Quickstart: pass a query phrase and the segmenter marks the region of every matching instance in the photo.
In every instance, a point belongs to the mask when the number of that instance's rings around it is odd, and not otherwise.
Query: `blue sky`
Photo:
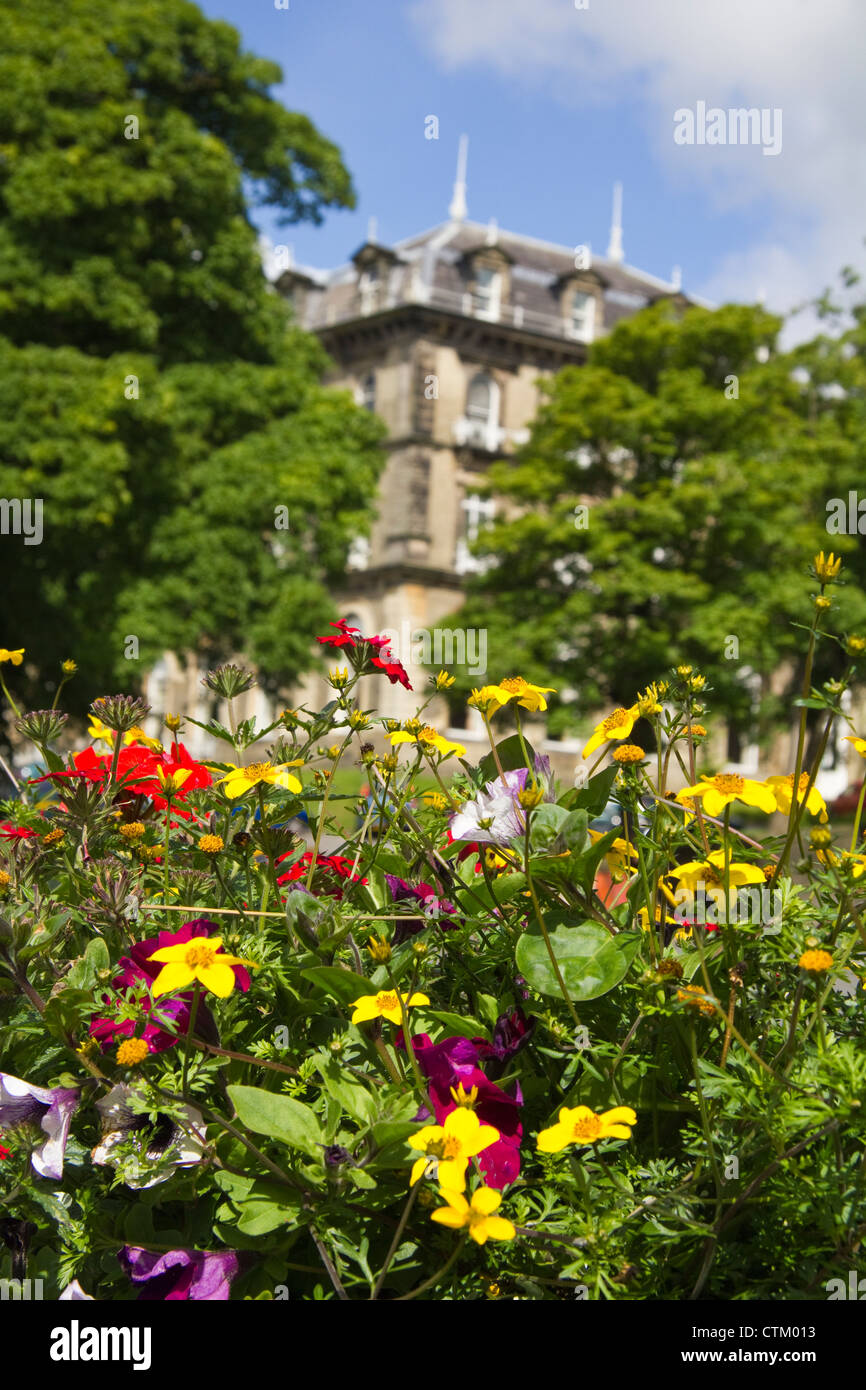
[[[586,243],[603,255],[607,247],[613,181],[623,181],[626,261],[667,280],[675,263],[682,266],[684,288],[717,299],[766,297],[771,307],[783,309],[824,287],[843,263],[857,258],[866,224],[862,152],[866,143],[860,62],[866,36],[866,7],[854,0],[760,0],[590,0],[582,11],[570,0],[291,0],[289,10],[277,10],[271,0],[204,0],[205,11],[238,27],[246,47],[281,64],[285,78],[278,96],[290,107],[303,111],[341,148],[358,190],[357,211],[328,213],[324,226],[277,229],[267,213],[259,221],[275,242],[291,242],[298,262],[321,267],[341,263],[365,240],[369,216],[377,217],[380,240],[392,242],[446,219],[460,132],[469,135],[468,206],[471,219],[571,245]],[[710,106],[744,105],[779,109],[785,125],[781,154],[768,158],[760,148],[680,148],[672,141],[673,112],[703,99]],[[438,116],[439,140],[424,139],[425,117]]]

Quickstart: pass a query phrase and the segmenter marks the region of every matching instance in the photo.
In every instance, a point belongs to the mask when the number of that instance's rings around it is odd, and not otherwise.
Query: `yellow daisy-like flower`
[[[585,760],[605,742],[627,739],[631,733],[635,723],[639,717],[639,706],[635,704],[629,708],[619,707],[596,725],[590,738],[583,750],[582,756]]]
[[[521,676],[506,677],[497,684],[485,686],[481,693],[489,700],[495,702],[492,712],[495,713],[512,700],[516,700],[520,706],[532,712],[545,711],[548,707],[544,697],[548,693],[556,693],[553,687],[539,687],[528,682]]]
[[[454,685],[456,678],[443,669],[438,672],[433,682],[437,690],[442,690],[447,689]]]
[[[277,765],[265,761],[253,763],[246,767],[232,766],[232,770],[219,781],[225,784],[225,793],[228,798],[235,799],[260,784],[275,786],[299,794],[302,790],[302,783],[288,771],[290,764],[286,763]]]
[[[677,794],[677,801],[681,803],[700,799],[707,814],[717,818],[726,806],[736,801],[755,807],[768,814],[776,810],[777,802],[773,791],[763,783],[734,774],[721,773],[711,777],[704,776],[699,784],[684,789]]]
[[[432,726],[427,725],[419,727],[416,732],[409,729],[400,730],[391,734],[390,739],[392,746],[404,743],[412,743],[420,745],[425,752],[434,749],[444,759],[456,754],[459,758],[465,756],[466,748],[461,744],[451,741],[441,736]]]
[[[636,701],[639,714],[643,717],[651,717],[662,712],[663,707],[660,701],[660,691],[658,683],[651,683]]]
[[[814,571],[818,579],[823,583],[832,582],[838,576],[842,563],[842,557],[836,557],[832,550],[825,560],[823,549],[813,560]]]
[[[630,877],[634,870],[631,861],[638,861],[639,857],[634,847],[623,838],[619,837],[614,840],[603,856],[614,880],[619,880]],[[589,828],[588,833],[591,840],[595,843],[602,838],[602,832]]]
[[[431,1220],[454,1229],[469,1228],[469,1237],[479,1245],[484,1245],[488,1239],[501,1240],[515,1239],[516,1229],[511,1222],[494,1214],[502,1203],[501,1193],[487,1187],[482,1187],[473,1193],[469,1203],[461,1193],[443,1189],[442,1195],[448,1205],[431,1212]]]
[[[157,752],[163,752],[163,744],[158,740],[149,738],[140,726],[133,726],[123,735],[123,743],[125,747],[134,744],[141,744]],[[97,717],[91,714],[89,718],[88,736],[94,741],[101,741],[113,747],[115,732],[107,726]]]
[[[157,950],[147,959],[164,964],[152,987],[154,997],[167,993],[180,991],[197,982],[219,997],[224,998],[230,995],[235,985],[235,977],[231,967],[235,965],[248,965],[252,963],[221,951],[222,941],[220,937],[203,938],[199,937]]]
[[[473,1110],[465,1107],[459,1107],[447,1115],[443,1125],[427,1125],[408,1138],[409,1147],[420,1151],[422,1156],[414,1162],[409,1185],[414,1186],[431,1166],[435,1164],[437,1180],[442,1188],[461,1193],[465,1188],[465,1175],[469,1161],[499,1139],[499,1131],[491,1126],[482,1124]]]
[[[405,1008],[429,1004],[429,998],[425,995],[417,992],[410,995],[404,994],[398,995],[396,991],[388,990],[371,995],[361,996],[351,1003],[354,1010],[351,1020],[353,1024],[369,1021],[378,1018],[384,1018],[397,1025],[401,1025],[402,1017],[400,1003],[401,997]]]
[[[699,886],[703,886],[706,895],[717,902],[724,901],[725,861],[724,850],[712,851],[704,861],[692,861],[670,870],[670,877],[676,879],[684,889],[693,894]],[[728,881],[732,891],[748,884],[766,882],[763,868],[745,863],[731,862],[728,867]]]
[[[558,1122],[540,1132],[537,1139],[537,1147],[540,1152],[556,1153],[573,1144],[582,1145],[592,1144],[607,1138],[631,1139],[631,1127],[638,1121],[635,1112],[630,1107],[620,1106],[598,1115],[586,1106],[572,1108],[564,1107],[560,1109]]]
[[[218,854],[224,849],[224,842],[222,836],[215,834],[205,834],[200,837],[197,847],[206,854]]]
[[[830,970],[833,964],[833,955],[827,951],[822,949],[813,949],[804,951],[798,961],[799,967],[810,973],[819,974]]]
[[[784,776],[771,776],[766,779],[766,785],[771,788],[775,796],[778,810],[789,815],[794,792],[794,774]],[[812,815],[818,815],[821,824],[827,822],[828,816],[826,805],[823,798],[813,784],[805,801],[807,811]],[[798,803],[802,803],[810,780],[809,773],[803,772],[800,777],[797,798]]]
[[[25,649],[10,650],[4,648],[0,648],[0,663],[10,662],[13,666],[20,666],[22,663]]]
[[[845,741],[851,742],[855,750],[861,757],[866,758],[866,739],[855,736],[845,736]]]

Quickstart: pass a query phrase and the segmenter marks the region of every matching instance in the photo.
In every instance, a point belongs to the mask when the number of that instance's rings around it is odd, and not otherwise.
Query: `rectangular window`
[[[576,292],[572,302],[572,311],[570,327],[572,336],[581,341],[588,342],[592,341],[594,329],[595,309],[595,301],[592,295],[581,292]]]
[[[476,271],[473,299],[473,310],[479,316],[497,320],[499,316],[501,285],[501,275],[496,271],[488,267],[481,267]]]

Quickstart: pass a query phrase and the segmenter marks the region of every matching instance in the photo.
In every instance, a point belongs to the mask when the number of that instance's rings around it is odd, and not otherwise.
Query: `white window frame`
[[[472,295],[473,310],[476,317],[498,322],[500,314],[502,283],[502,273],[490,267],[482,266],[476,269]]]

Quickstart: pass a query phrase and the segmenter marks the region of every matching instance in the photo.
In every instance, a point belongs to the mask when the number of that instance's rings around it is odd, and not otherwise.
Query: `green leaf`
[[[546,803],[538,806],[532,813],[530,823],[530,844],[533,850],[543,850],[551,848],[557,840],[561,830],[569,819],[568,809],[555,804]]]
[[[499,779],[499,766],[506,772],[528,767],[519,736],[515,734],[503,740],[495,746],[499,763],[498,767],[492,751],[484,756],[479,762],[479,770],[485,782]],[[534,750],[529,742],[525,740],[527,753],[531,761],[534,760]]]
[[[641,933],[622,933],[613,938],[600,924],[589,921],[579,921],[571,925],[561,920],[554,926],[557,914],[551,914],[548,930],[552,948],[569,995],[576,1002],[598,998],[613,989],[625,976],[640,944]],[[540,928],[536,926],[521,935],[516,948],[517,967],[531,986],[540,992],[562,998],[562,992],[552,965]]]
[[[347,1075],[336,1057],[320,1055],[317,1059],[316,1065],[325,1087],[329,1093],[351,1117],[364,1126],[372,1125],[379,1111],[376,1099],[365,1087]]]
[[[598,818],[611,798],[613,785],[619,768],[614,764],[590,778],[585,787],[577,791],[570,791],[561,798],[561,804],[573,809],[581,808],[587,811],[590,820]]]
[[[470,1016],[456,1014],[452,1012],[425,1008],[424,1013],[426,1017],[430,1017],[441,1023],[448,1029],[450,1034],[465,1037],[476,1037],[486,1032],[485,1026],[476,1019]]]
[[[310,1107],[294,1099],[259,1088],[233,1084],[226,1089],[242,1123],[255,1133],[267,1135],[317,1158],[321,1158],[323,1140],[318,1120]]]
[[[372,982],[346,969],[333,966],[319,966],[303,970],[301,974],[331,996],[343,1003],[351,1003],[359,997],[377,992]]]

